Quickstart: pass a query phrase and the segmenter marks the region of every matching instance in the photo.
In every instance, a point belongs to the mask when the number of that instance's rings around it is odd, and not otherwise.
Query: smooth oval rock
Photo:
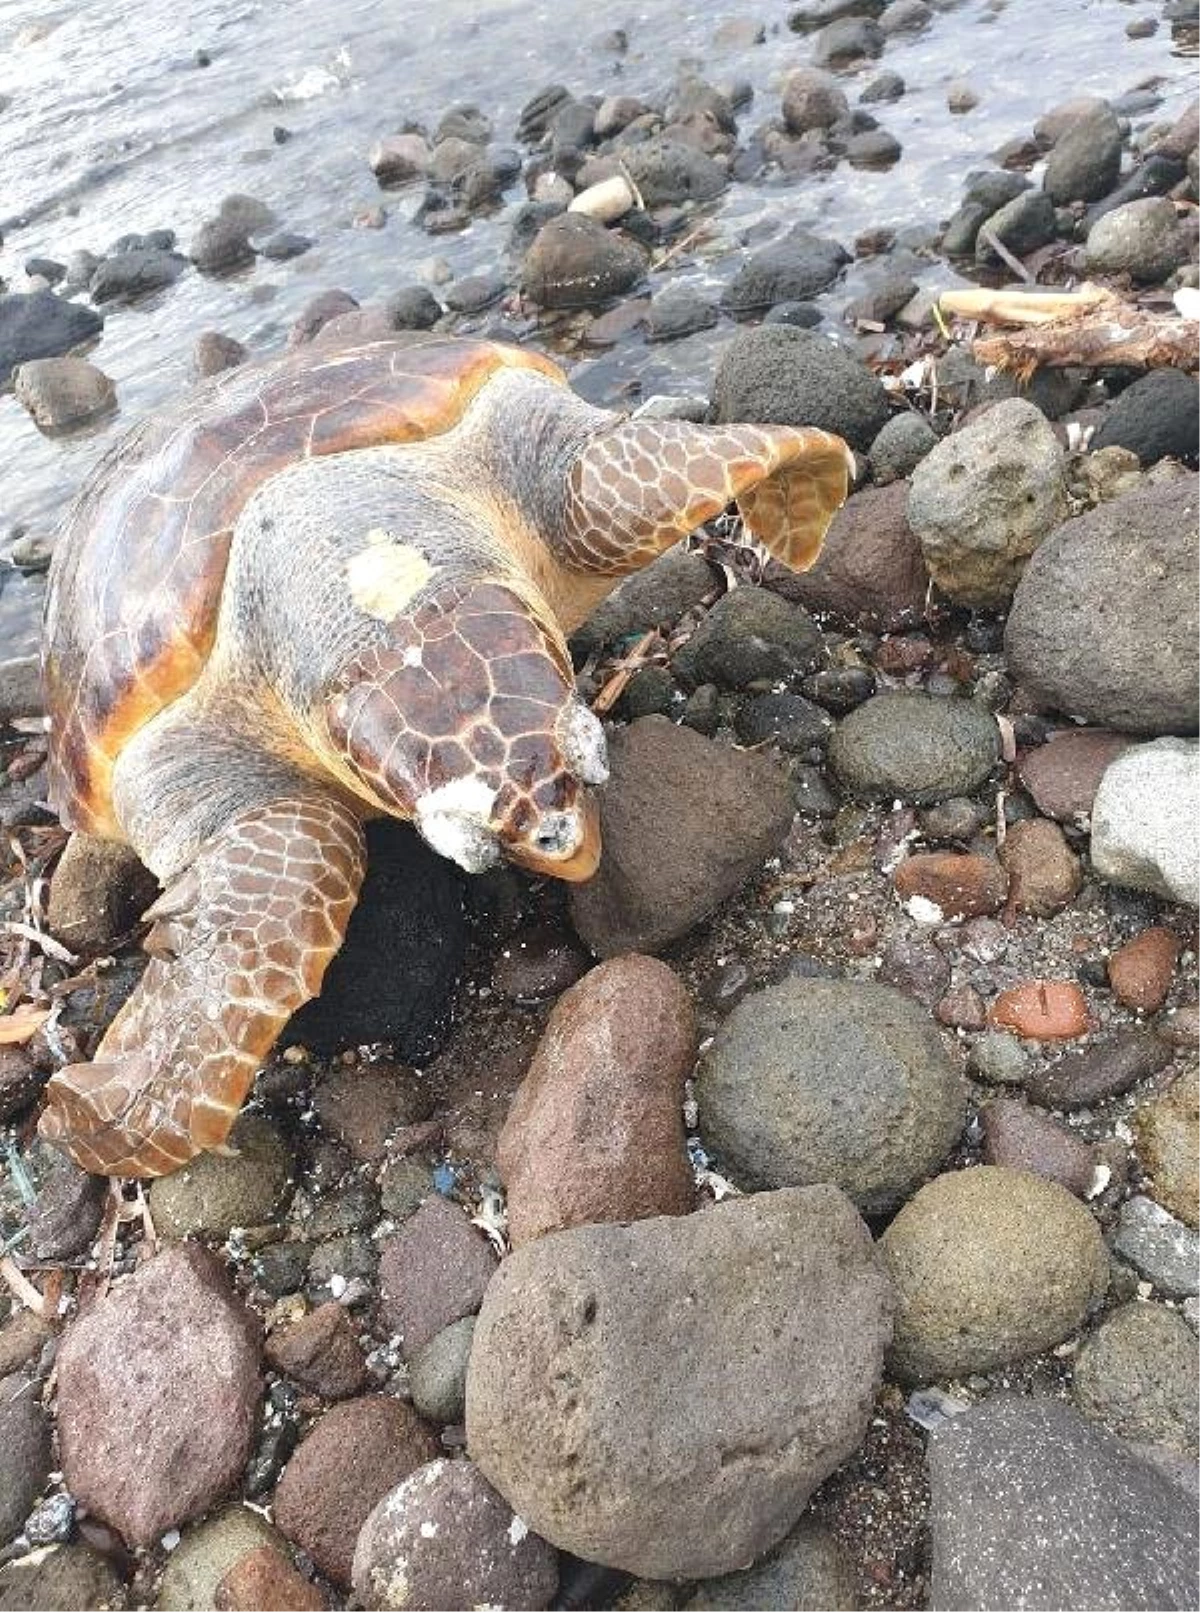
[[[1030,1096],[1045,1107],[1064,1109],[1088,1107],[1127,1090],[1138,1081],[1164,1068],[1170,1061],[1170,1048],[1145,1030],[1130,1028],[1064,1055],[1033,1074],[1026,1083]]]
[[[1200,1342],[1181,1315],[1158,1304],[1133,1302],[1116,1309],[1083,1345],[1074,1366],[1073,1393],[1078,1406],[1130,1442],[1163,1443],[1194,1452],[1200,1427],[1197,1408],[1200,1385]]]
[[[734,1571],[777,1543],[793,1528],[815,1487],[855,1449],[866,1429],[890,1331],[890,1298],[866,1229],[844,1194],[825,1185],[730,1200],[691,1216],[574,1229],[528,1244],[506,1259],[491,1286],[478,1324],[468,1380],[467,1423],[470,1456],[520,1516],[558,1547],[647,1578],[697,1577]]]
[[[234,1228],[267,1224],[281,1213],[291,1195],[293,1160],[277,1128],[263,1116],[251,1113],[238,1116],[228,1138],[232,1153],[204,1153],[175,1172],[155,1179],[148,1194],[155,1227],[164,1238],[179,1240],[197,1234],[227,1236]]]
[[[1086,239],[1085,258],[1088,274],[1118,275],[1127,274],[1137,283],[1156,283],[1167,278],[1188,257],[1188,247],[1171,200],[1164,197],[1148,197],[1129,202],[1106,213],[1094,223]]]
[[[1200,747],[1192,740],[1162,739],[1130,748],[1110,764],[1103,776],[1093,804],[1091,858],[1097,873],[1110,884],[1149,891],[1168,900],[1200,906],[1200,844],[1194,834],[1180,833],[1180,825],[1200,820]]]
[[[907,903],[924,902],[931,921],[958,920],[986,915],[999,911],[1005,902],[1009,882],[1004,870],[991,857],[955,852],[921,852],[907,857],[896,869],[893,882],[899,899]]]
[[[1085,1034],[1091,1026],[1086,1000],[1079,986],[1070,981],[1034,980],[1024,982],[998,994],[989,1011],[989,1021],[994,1025],[1008,1029],[1025,1038],[1042,1041],[1074,1040]]]
[[[1163,926],[1152,926],[1119,947],[1108,959],[1108,975],[1115,997],[1133,1012],[1155,1013],[1164,1005],[1169,992],[1176,963],[1183,944],[1174,931]]]
[[[985,782],[999,758],[999,730],[987,709],[970,701],[940,698],[917,692],[891,691],[873,696],[843,719],[830,742],[829,762],[843,787],[862,800],[900,800],[920,805],[972,794]]]
[[[567,309],[593,306],[628,289],[644,276],[648,264],[641,250],[628,239],[615,235],[594,219],[578,213],[564,213],[550,219],[542,226],[525,256],[522,268],[522,287],[531,300],[547,309]]]
[[[1035,818],[1010,825],[999,855],[1009,880],[1009,898],[1014,910],[1047,919],[1069,906],[1082,888],[1083,876],[1080,860],[1071,848],[1058,824],[1047,819]]]

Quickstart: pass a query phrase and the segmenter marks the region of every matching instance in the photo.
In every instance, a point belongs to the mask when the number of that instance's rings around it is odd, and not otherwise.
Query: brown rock
[[[1067,907],[1082,887],[1082,873],[1079,859],[1071,849],[1058,824],[1043,817],[1014,823],[1009,829],[1000,856],[1009,877],[1009,900],[1016,910],[1038,917],[1049,917]]]
[[[29,1310],[21,1308],[0,1329],[0,1380],[34,1361],[41,1355],[46,1343],[54,1334],[47,1322]]]
[[[60,1457],[70,1493],[91,1512],[114,1526],[132,1546],[149,1545],[166,1531],[204,1513],[238,1478],[251,1448],[261,1391],[258,1324],[234,1294],[221,1261],[195,1244],[170,1247],[101,1299],[66,1330],[57,1355]]]
[[[722,747],[662,717],[648,716],[633,722],[614,736],[609,747],[610,780],[598,790],[604,847],[600,870],[587,884],[571,887],[571,920],[580,937],[600,957],[612,957],[626,952],[653,953],[687,932],[724,903],[783,842],[794,816],[793,795],[784,774],[763,756]]]
[[[544,925],[522,928],[502,946],[493,969],[492,984],[495,991],[507,1000],[519,1002],[537,1002],[555,998],[579,980],[591,964],[587,954],[568,933]]]
[[[329,1400],[347,1398],[361,1391],[369,1380],[364,1357],[352,1324],[341,1305],[329,1301],[281,1331],[271,1334],[266,1343],[265,1354],[271,1364],[291,1377],[302,1386]]]
[[[1054,733],[1045,744],[1021,757],[1018,764],[1019,777],[1043,815],[1061,822],[1084,824],[1089,821],[1093,803],[1102,775],[1110,763],[1133,742],[1126,736],[1098,729],[1081,729]]]
[[[1192,1068],[1173,1082],[1164,1093],[1136,1110],[1132,1120],[1138,1154],[1144,1171],[1149,1178],[1151,1194],[1160,1205],[1195,1229],[1200,1223],[1200,1166],[1197,1153],[1197,1135],[1200,1128],[1200,1085],[1196,1068]]]
[[[264,1544],[242,1557],[226,1572],[217,1585],[213,1603],[217,1612],[260,1612],[269,1608],[273,1612],[324,1612],[326,1602],[317,1586],[303,1576],[275,1546]]]
[[[970,1031],[978,1031],[985,1028],[987,1021],[987,1011],[985,1002],[977,990],[968,984],[961,984],[946,993],[938,1002],[935,1009],[935,1015],[940,1022],[948,1027]]]
[[[893,879],[896,891],[902,902],[918,897],[934,904],[947,919],[975,917],[996,912],[1003,906],[1009,883],[1002,868],[987,856],[951,852],[928,852],[909,856],[897,869]]]
[[[1079,1038],[1091,1027],[1085,997],[1077,984],[1063,981],[1031,980],[1004,992],[993,1002],[989,1015],[990,1022],[1001,1028],[1011,1030],[1025,1038],[1040,1040],[1067,1040]]]
[[[324,1130],[345,1144],[358,1162],[377,1163],[387,1154],[389,1137],[398,1129],[427,1119],[433,1108],[432,1098],[416,1071],[406,1066],[377,1064],[350,1069],[336,1069],[318,1084],[314,1096],[314,1107]]]
[[[128,846],[81,834],[72,834],[52,876],[46,923],[52,934],[71,950],[87,953],[103,952],[133,925],[158,894],[158,883]]]
[[[815,611],[829,612],[844,620],[880,631],[896,631],[923,621],[929,578],[919,543],[907,520],[908,483],[902,481],[883,488],[867,488],[851,497],[835,516],[816,564],[804,573],[793,573],[776,564],[768,568],[767,581],[772,590]]]
[[[1027,1171],[1057,1183],[1079,1197],[1085,1197],[1093,1181],[1096,1160],[1095,1151],[1089,1144],[1023,1103],[1012,1099],[996,1099],[985,1106],[980,1116],[983,1127],[983,1157],[984,1163]]]
[[[47,1079],[47,1074],[39,1069],[23,1046],[0,1046],[0,1121],[5,1121],[32,1102]]]
[[[343,1402],[326,1411],[298,1447],[278,1483],[275,1496],[275,1523],[282,1533],[310,1556],[320,1572],[344,1590],[350,1585],[354,1545],[361,1526],[377,1502],[410,1473],[439,1454],[436,1438],[410,1407],[399,1400],[375,1394]]]
[[[498,1142],[497,1163],[507,1188],[509,1233],[514,1246],[566,1227],[604,1221],[627,1222],[656,1215],[681,1215],[694,1208],[694,1188],[682,1120],[683,1087],[696,1058],[697,1040],[694,1013],[685,988],[666,965],[648,957],[626,956],[601,964],[562,997],[551,1016]]]
[[[249,351],[241,342],[221,332],[205,331],[197,337],[193,347],[192,362],[193,371],[198,379],[204,379],[241,365],[249,355]]]
[[[1171,1061],[1171,1050],[1155,1037],[1139,1029],[1129,1029],[1083,1049],[1069,1053],[1032,1075],[1025,1083],[1032,1099],[1046,1108],[1069,1109],[1089,1106],[1126,1091],[1138,1081],[1161,1070]]]
[[[1131,1011],[1153,1014],[1164,1005],[1169,991],[1176,962],[1181,949],[1181,941],[1174,931],[1163,926],[1156,926],[1143,931],[1113,953],[1108,962],[1109,981],[1118,1000]]]
[[[330,321],[344,314],[358,309],[360,305],[352,295],[339,289],[326,289],[309,299],[289,329],[286,345],[290,348],[312,340]]]
[[[440,1196],[426,1200],[383,1247],[379,1266],[383,1313],[390,1331],[399,1335],[404,1356],[408,1358],[446,1326],[477,1311],[498,1261],[490,1246],[458,1207]]]

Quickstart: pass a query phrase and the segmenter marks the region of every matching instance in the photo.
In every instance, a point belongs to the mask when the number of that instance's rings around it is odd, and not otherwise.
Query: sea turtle
[[[411,820],[436,850],[475,872],[504,856],[534,872],[579,881],[594,872],[600,848],[594,810],[583,787],[606,777],[601,724],[576,698],[565,638],[617,582],[736,499],[749,530],[790,567],[812,563],[853,464],[842,440],[816,430],[619,416],[586,404],[545,356],[478,339],[389,340],[343,348],[309,347],[224,375],[126,437],[103,460],[69,512],[51,572],[44,632],[52,798],[67,827],[129,843],[165,890],[147,913],[149,966],[89,1062],[63,1068],[50,1079],[39,1129],[89,1172],[155,1177],[222,1143],[259,1066],[293,1011],[314,995],[343,935],[364,874],[363,819],[384,814]]]

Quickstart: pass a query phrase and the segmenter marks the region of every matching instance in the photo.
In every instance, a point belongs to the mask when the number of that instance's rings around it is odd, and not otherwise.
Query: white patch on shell
[[[558,737],[565,763],[574,777],[586,784],[603,784],[609,777],[606,741],[601,723],[591,710],[577,701],[572,701],[560,717],[558,725]]]
[[[368,532],[366,546],[347,561],[345,571],[351,597],[355,605],[366,614],[386,624],[394,621],[437,572],[423,553],[413,545],[398,542],[392,534],[381,528],[375,528]]]
[[[454,780],[428,793],[417,802],[417,828],[432,848],[471,873],[482,872],[495,865],[501,858],[495,835],[488,826],[496,793],[474,774]]]

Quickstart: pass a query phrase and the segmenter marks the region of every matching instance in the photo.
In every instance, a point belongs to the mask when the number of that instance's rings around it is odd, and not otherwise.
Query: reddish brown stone
[[[497,1161],[508,1192],[509,1233],[514,1246],[568,1226],[688,1213],[696,1201],[682,1118],[683,1085],[695,1062],[697,1043],[694,1013],[687,992],[671,970],[653,958],[630,955],[601,964],[563,996],[552,1014],[499,1139]]]
[[[1058,1183],[1079,1197],[1085,1196],[1092,1184],[1096,1161],[1094,1149],[1083,1139],[1070,1133],[1043,1114],[1016,1100],[999,1098],[987,1104],[980,1115],[983,1128],[983,1158],[985,1163],[1028,1171]]]
[[[1141,1029],[1131,1028],[1082,1049],[1071,1051],[1032,1075],[1025,1084],[1032,1099],[1046,1107],[1069,1109],[1090,1106],[1126,1091],[1140,1080],[1158,1072],[1171,1061],[1171,1051],[1158,1038]]]
[[[1067,907],[1082,887],[1082,873],[1079,859],[1071,849],[1060,827],[1045,817],[1016,822],[1009,829],[1000,857],[1009,877],[1009,900],[1013,908],[1036,917],[1049,917]]]
[[[351,1323],[341,1305],[330,1301],[268,1338],[265,1350],[268,1361],[302,1386],[328,1399],[346,1398],[361,1391],[369,1381],[364,1356]]]
[[[1091,1026],[1086,1001],[1080,988],[1072,982],[1031,980],[1004,992],[993,1002],[989,1015],[991,1023],[1001,1028],[1011,1030],[1025,1038],[1040,1040],[1072,1040],[1084,1035]]]
[[[1017,773],[1042,814],[1061,822],[1084,823],[1089,819],[1100,780],[1108,765],[1133,742],[1126,736],[1097,729],[1057,732],[1043,745],[1020,757]]]
[[[1176,962],[1181,949],[1181,941],[1174,931],[1161,925],[1143,931],[1112,954],[1108,964],[1109,981],[1118,1000],[1133,1012],[1154,1013],[1164,1005],[1169,991]]]
[[[217,1612],[324,1612],[326,1601],[317,1586],[303,1576],[275,1546],[264,1544],[238,1559],[217,1584],[213,1604]]]
[[[987,1022],[987,1011],[985,1001],[972,986],[963,984],[954,988],[943,996],[937,1004],[934,1014],[940,1022],[948,1027],[972,1031],[984,1030]]]
[[[590,959],[575,939],[562,931],[545,926],[522,928],[503,945],[494,965],[492,981],[493,988],[501,997],[518,1002],[537,1002],[555,998],[579,980],[589,967]]]
[[[426,1200],[383,1247],[379,1266],[383,1313],[389,1329],[399,1337],[406,1360],[446,1326],[477,1311],[498,1261],[490,1246],[458,1207],[440,1196]]]
[[[894,878],[895,891],[903,902],[918,897],[934,904],[947,919],[975,917],[996,912],[1004,903],[1007,891],[1007,879],[1003,868],[986,856],[948,852],[928,852],[910,856],[897,868]]]
[[[336,1070],[318,1084],[313,1101],[319,1119],[326,1132],[343,1142],[357,1160],[374,1164],[385,1156],[390,1136],[400,1128],[427,1120],[433,1101],[414,1070],[402,1065],[378,1065]]]
[[[295,1451],[276,1488],[274,1514],[279,1531],[308,1554],[320,1572],[341,1588],[349,1588],[355,1541],[362,1524],[379,1500],[413,1471],[439,1453],[437,1440],[408,1404],[379,1394],[346,1401],[327,1410]]]

